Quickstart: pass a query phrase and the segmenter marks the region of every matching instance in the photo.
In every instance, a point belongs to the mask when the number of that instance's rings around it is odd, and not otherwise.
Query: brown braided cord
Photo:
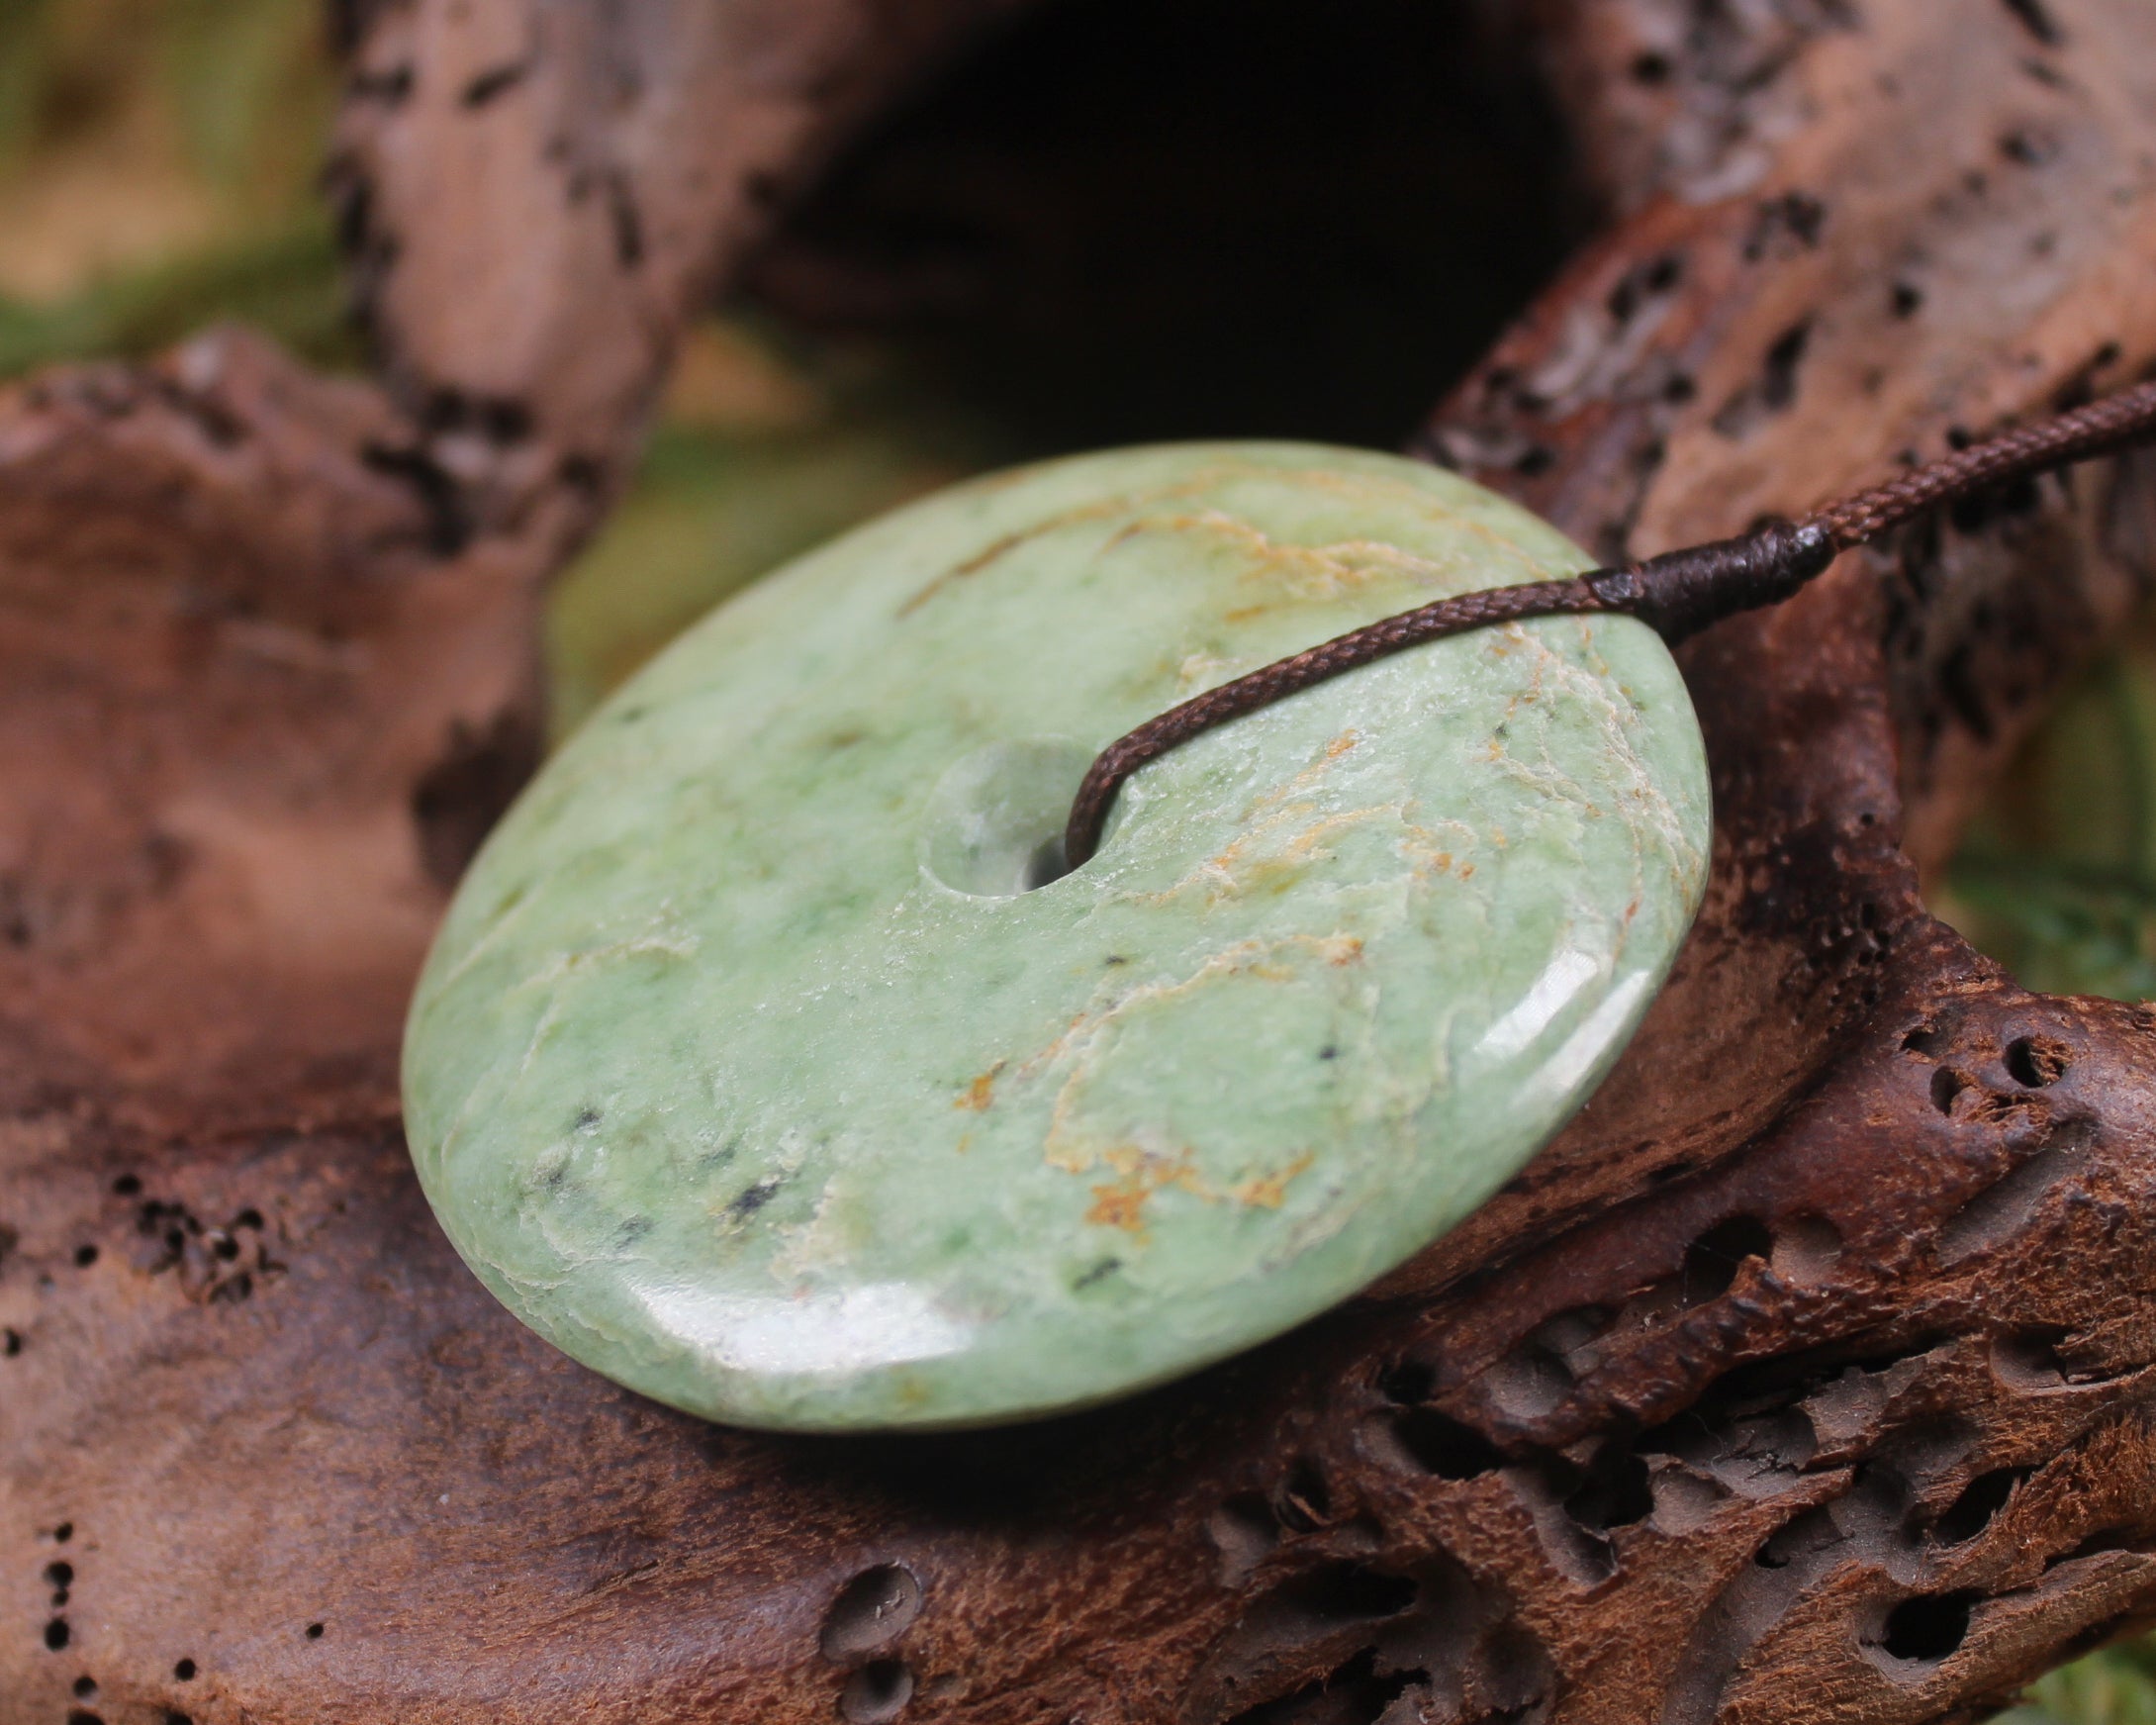
[[[2156,382],[2146,383],[2037,424],[2007,432],[1874,488],[1834,502],[1805,519],[1828,530],[1839,550],[1853,547],[1929,509],[2004,483],[2116,450],[2148,436],[2156,427]]]
[[[1726,616],[1787,598],[1828,566],[1835,556],[1931,508],[1998,485],[2122,448],[2156,433],[2156,380],[2060,416],[2005,433],[1873,488],[1830,503],[1795,524],[1768,522],[1750,533],[1573,578],[1471,592],[1378,621],[1230,681],[1167,711],[1111,744],[1093,761],[1074,801],[1064,838],[1065,867],[1074,869],[1092,857],[1117,791],[1133,772],[1206,730],[1383,656],[1490,624],[1548,615],[1616,612],[1636,616],[1673,642]]]
[[[1123,781],[1137,769],[1205,730],[1268,705],[1286,696],[1409,647],[1491,624],[1534,616],[1609,609],[1584,576],[1457,595],[1375,622],[1218,686],[1172,708],[1113,743],[1096,758],[1078,792],[1065,832],[1065,865],[1074,869],[1092,855],[1109,809]]]

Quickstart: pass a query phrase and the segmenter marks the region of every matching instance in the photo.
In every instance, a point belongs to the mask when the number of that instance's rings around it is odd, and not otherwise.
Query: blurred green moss
[[[66,298],[48,304],[0,296],[0,378],[61,361],[151,354],[210,323],[232,319],[254,325],[318,366],[349,369],[359,364],[359,345],[348,317],[328,220],[311,209],[226,242],[132,271],[102,275]]]
[[[868,349],[833,351],[792,341],[752,317],[708,319],[689,336],[667,412],[648,445],[633,488],[595,540],[561,577],[551,605],[546,639],[553,733],[564,735],[604,695],[697,618],[742,586],[871,516],[1012,455],[1012,443],[912,384],[893,357]]]
[[[49,171],[71,153],[132,138],[146,147],[107,157],[118,165],[131,155],[140,170],[193,175],[227,196],[242,217],[286,209],[309,194],[337,81],[325,51],[326,12],[318,0],[6,0],[0,7],[0,180]],[[123,194],[130,189],[108,175],[106,190]]]
[[[2067,692],[1972,822],[1959,852],[1931,897],[1936,910],[2029,987],[2053,993],[2102,995],[2135,1001],[2156,998],[2156,619],[2149,619]]]
[[[2156,1641],[2140,1640],[2091,1654],[2048,1675],[2030,1687],[2020,1705],[2000,1716],[2003,1725],[2156,1725]]]
[[[0,377],[64,360],[152,352],[207,323],[231,317],[258,325],[317,364],[349,366],[357,361],[328,222],[316,194],[325,128],[335,97],[319,0],[0,0]]]

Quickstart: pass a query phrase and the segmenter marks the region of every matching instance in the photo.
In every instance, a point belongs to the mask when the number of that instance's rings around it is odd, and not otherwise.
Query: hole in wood
[[[1513,1417],[1533,1418],[1555,1410],[1574,1386],[1581,1371],[1594,1368],[1593,1343],[1608,1330],[1614,1315],[1605,1307],[1590,1305],[1568,1308],[1548,1318],[1487,1370],[1487,1381],[1492,1399]]]
[[[1654,1507],[1647,1463],[1639,1455],[1620,1449],[1606,1458],[1598,1458],[1583,1484],[1565,1500],[1565,1511],[1582,1526],[1596,1532],[1632,1525],[1645,1518]]]
[[[1956,1652],[1966,1637],[1972,1610],[1980,1595],[1965,1590],[1945,1593],[1913,1596],[1896,1605],[1887,1616],[1877,1645],[1891,1658],[1912,1663],[1936,1664]]]
[[[2056,1338],[2053,1334],[2029,1332],[1996,1338],[1990,1351],[1994,1375],[2010,1389],[2024,1391],[2038,1391],[2062,1388],[2065,1384],[2065,1374],[2056,1349]]]
[[[1730,1472],[1755,1485],[1763,1470],[1800,1471],[1818,1450],[1818,1435],[1801,1402],[1825,1380],[1828,1367],[1769,1360],[1731,1371],[1707,1386],[1689,1408],[1640,1435],[1634,1446],[1642,1454],[1667,1454],[1716,1474]]]
[[[1775,1229],[1768,1262],[1776,1274],[1793,1283],[1811,1283],[1821,1280],[1829,1272],[1841,1253],[1842,1237],[1837,1225],[1821,1215],[1801,1215],[1782,1222]]]
[[[2071,1063],[2072,1049],[2054,1038],[2032,1035],[2018,1038],[2009,1044],[2004,1052],[2003,1063],[2015,1082],[2028,1089],[2045,1088],[2057,1082],[2065,1073]]]
[[[1277,1507],[1278,1518],[1283,1525],[1297,1532],[1310,1532],[1332,1519],[1330,1494],[1322,1474],[1310,1460],[1300,1457],[1295,1463],[1282,1488]]]
[[[852,1725],[883,1725],[900,1715],[913,1694],[914,1675],[904,1663],[896,1660],[878,1660],[860,1668],[848,1678],[840,1697],[840,1713]]]
[[[1938,1518],[1933,1531],[1943,1544],[1960,1544],[1976,1537],[1988,1527],[2011,1497],[2015,1487],[2033,1472],[2028,1468],[1999,1468],[1973,1479]]]
[[[2148,1548],[2147,1536],[2136,1527],[2128,1526],[2104,1527],[2082,1539],[2071,1551],[2046,1561],[2046,1571],[2067,1563],[2115,1552],[2145,1553]]]
[[[1935,1057],[1944,1044],[1944,1033],[1936,1024],[1925,1023],[1911,1030],[1903,1037],[1902,1046],[1904,1051],[1925,1058]]]
[[[919,1616],[923,1594],[917,1579],[903,1565],[891,1564],[869,1569],[854,1577],[839,1593],[828,1610],[818,1643],[824,1659],[847,1664],[895,1640]]]
[[[1408,1578],[1386,1575],[1354,1563],[1329,1564],[1285,1582],[1274,1595],[1275,1608],[1283,1621],[1317,1631],[1341,1623],[1382,1620],[1402,1613],[1414,1603],[1419,1587]]]
[[[1443,1480],[1469,1481],[1504,1466],[1504,1457],[1489,1440],[1473,1428],[1435,1409],[1420,1407],[1408,1410],[1396,1419],[1393,1428],[1401,1447],[1417,1466]]]
[[[1681,1294],[1685,1304],[1698,1303],[1720,1296],[1733,1285],[1745,1262],[1751,1260],[1766,1261],[1774,1249],[1774,1236],[1765,1223],[1754,1217],[1740,1215],[1721,1221],[1698,1236],[1686,1250],[1681,1272]]]
[[[2087,1165],[2093,1142],[2093,1129],[2087,1121],[2067,1121],[2051,1132],[2025,1160],[1970,1198],[1938,1229],[1937,1244],[1939,1263],[1951,1266],[1982,1251],[1998,1249],[2029,1226],[2053,1190],[2078,1176]]]
[[[1387,1400],[1403,1406],[1413,1406],[1427,1400],[1435,1389],[1436,1373],[1427,1363],[1410,1359],[1402,1359],[1385,1368],[1377,1378],[1377,1388]]]
[[[1940,1067],[1933,1071],[1928,1092],[1933,1105],[1942,1114],[1951,1114],[1957,1098],[1965,1091],[1972,1088],[1973,1081],[1964,1074],[1947,1067]]]
[[[1222,1585],[1239,1586],[1279,1543],[1281,1529],[1264,1495],[1254,1491],[1235,1494],[1223,1502],[1210,1516],[1207,1529],[1221,1558]]]
[[[1397,1716],[1419,1719],[1428,1715],[1418,1708],[1398,1716],[1392,1706],[1415,1684],[1426,1680],[1429,1673],[1419,1670],[1376,1675],[1374,1650],[1365,1649],[1325,1677],[1277,1698],[1238,1712],[1225,1725],[1377,1725],[1383,1720]]]

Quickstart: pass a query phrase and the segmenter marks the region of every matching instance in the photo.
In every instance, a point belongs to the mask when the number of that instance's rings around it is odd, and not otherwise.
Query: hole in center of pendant
[[[1063,839],[1072,802],[1094,753],[1074,739],[1030,738],[989,744],[964,757],[946,772],[929,800],[923,860],[930,873],[947,888],[976,897],[1015,897],[1053,883],[1067,875]]]

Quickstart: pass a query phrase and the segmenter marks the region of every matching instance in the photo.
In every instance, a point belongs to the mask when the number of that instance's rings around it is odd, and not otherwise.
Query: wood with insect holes
[[[2082,469],[1851,555],[1785,607],[1717,624],[1681,649],[1711,747],[1721,818],[1710,904],[1641,1036],[1582,1117],[1483,1212],[1370,1295],[1196,1381],[1070,1422],[910,1442],[781,1442],[701,1426],[622,1393],[551,1353],[476,1288],[425,1215],[387,1111],[403,984],[454,859],[513,766],[536,577],[560,551],[429,477],[455,446],[363,387],[233,360],[63,373],[0,409],[0,1719],[445,1720],[1070,1721],[1202,1725],[1531,1718],[1552,1725],[1972,1719],[2052,1660],[2147,1619],[2156,1600],[2149,1425],[2156,1022],[2143,1007],[2028,996],[1923,913],[1919,879],[2056,685],[2150,586],[2156,534],[2146,458]],[[1645,0],[1538,0],[1523,19],[1613,217],[1439,412],[1426,443],[1562,524],[1605,561],[1733,532],[1991,430],[2128,383],[2156,359],[2149,25],[2139,0],[1726,8],[1681,34]],[[434,13],[393,4],[355,11],[367,75],[430,77]],[[533,303],[575,304],[559,254],[532,248]],[[487,361],[508,397],[548,381],[512,342]],[[533,479],[556,524],[589,515],[573,474]],[[492,246],[539,236],[486,208]],[[472,6],[514,45],[522,11]],[[651,172],[701,172],[698,154],[657,151]],[[376,298],[393,342],[412,300]],[[426,201],[410,225],[476,219]]]

